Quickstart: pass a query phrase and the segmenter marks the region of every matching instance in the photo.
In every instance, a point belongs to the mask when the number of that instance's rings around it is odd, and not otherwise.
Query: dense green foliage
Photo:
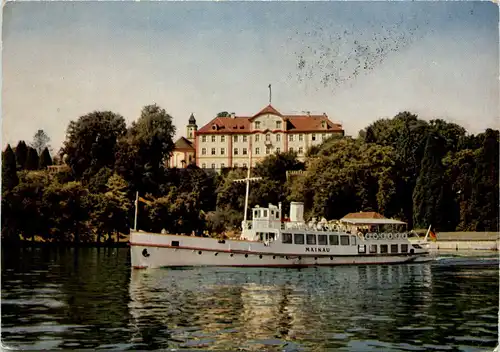
[[[58,156],[51,157],[47,143],[48,137],[38,131],[41,154],[21,141],[13,151],[9,145],[2,154],[2,239],[16,241],[23,239],[34,240],[36,235],[51,242],[116,242],[134,226],[134,202],[137,191],[142,197],[138,210],[138,227],[147,231],[178,233],[218,233],[239,228],[243,219],[245,184],[234,182],[247,176],[247,169],[227,169],[220,174],[191,165],[183,169],[164,168],[165,162],[173,150],[175,130],[171,115],[156,105],[150,105],[143,108],[137,121],[127,128],[123,117],[111,112],[93,112],[69,123],[66,141]],[[498,231],[499,131],[489,129],[479,135],[468,135],[463,127],[441,120],[425,121],[408,112],[402,112],[393,118],[377,120],[361,132],[357,138],[331,137],[308,151],[304,162],[300,162],[295,153],[281,153],[268,156],[252,170],[252,176],[263,178],[251,184],[249,206],[283,203],[284,217],[288,212],[290,200],[305,202],[306,220],[312,217],[334,219],[355,211],[374,211],[406,221],[412,226],[420,228],[432,225],[439,231]],[[55,173],[45,170],[54,160],[63,160],[69,167]]]

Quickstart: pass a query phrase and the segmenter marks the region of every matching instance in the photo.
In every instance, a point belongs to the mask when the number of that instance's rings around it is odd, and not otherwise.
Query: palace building
[[[227,167],[247,167],[249,162],[249,154],[251,150],[251,160],[252,166],[269,155],[278,152],[293,151],[297,153],[300,160],[304,160],[306,151],[312,146],[320,145],[324,140],[333,135],[344,136],[344,130],[340,124],[331,122],[326,114],[318,115],[294,115],[282,114],[270,104],[253,116],[237,116],[233,114],[227,117],[216,117],[195,133],[196,165],[202,168],[221,169]]]

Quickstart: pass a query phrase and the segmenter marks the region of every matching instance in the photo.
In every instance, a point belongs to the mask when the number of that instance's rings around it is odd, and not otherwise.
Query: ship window
[[[307,238],[306,238],[308,246],[309,245],[316,245],[316,235],[312,234],[307,234]]]
[[[386,244],[381,244],[380,247],[380,253],[388,253],[388,245]]]
[[[254,218],[259,218],[259,210],[254,210]]]
[[[355,236],[351,236],[351,245],[354,245],[352,246],[356,245],[356,237]]]
[[[327,235],[318,235],[318,245],[325,245],[329,244],[327,242]]]
[[[171,246],[179,246],[179,241],[172,241],[171,244]]]
[[[377,253],[377,245],[372,245],[374,244],[370,245],[369,250],[370,253]]]
[[[358,245],[358,253],[366,253],[366,250],[365,245]]]
[[[266,218],[267,218],[268,214],[267,215],[267,210],[263,210],[263,217]]]
[[[269,241],[274,241],[275,235],[274,233],[268,233],[268,237],[267,239],[271,240]]]
[[[292,234],[288,233],[283,233],[282,236],[282,243],[289,244],[293,243],[292,242]]]
[[[272,210],[269,212],[271,213],[271,217],[274,216],[274,211]]]
[[[276,212],[275,216],[277,220],[278,218],[279,220],[279,212]]]
[[[338,235],[329,235],[330,246],[331,245],[339,245],[339,239]]]
[[[264,238],[264,234],[259,232],[258,231],[257,235],[260,241],[263,241],[264,240],[263,236]]]
[[[294,237],[294,243],[297,244],[304,244],[304,234],[295,234]]]
[[[351,236],[345,235],[341,235],[340,237],[340,241],[341,245],[349,245],[349,237]]]
[[[403,253],[407,253],[408,251],[408,245],[406,244],[401,244],[401,252]]]
[[[396,244],[391,244],[391,253],[397,253],[398,251],[398,245]]]

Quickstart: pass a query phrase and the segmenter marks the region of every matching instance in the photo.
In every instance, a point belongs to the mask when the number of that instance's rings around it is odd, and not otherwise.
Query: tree
[[[28,151],[25,166],[24,168],[27,170],[38,170],[39,166],[39,157],[37,152],[34,148],[30,147],[28,147]]]
[[[160,186],[165,181],[165,171],[164,162],[171,154],[174,148],[173,137],[175,133],[175,127],[172,123],[172,117],[166,113],[166,111],[155,104],[146,106],[142,110],[141,115],[137,122],[134,122],[128,132],[126,138],[121,139],[116,154],[116,171],[128,181],[133,189],[137,190],[141,193],[146,193],[159,194]]]
[[[414,223],[419,226],[424,228],[430,225],[440,230],[445,230],[449,229],[447,222],[447,196],[449,195],[446,189],[444,174],[444,167],[442,163],[442,159],[446,151],[445,146],[446,141],[434,131],[428,135],[420,172],[413,195]]]
[[[9,190],[12,190],[18,184],[19,180],[17,175],[16,156],[9,144],[8,144],[5,150],[2,154],[2,194]]]
[[[216,116],[217,117],[228,117],[231,115],[226,111],[221,111],[223,112],[219,112]]]
[[[44,149],[49,147],[48,143],[49,143],[50,139],[46,133],[41,129],[39,129],[35,134],[33,138],[33,141],[31,145],[37,152],[40,156]]]
[[[46,169],[48,165],[49,166],[53,164],[48,147],[45,147],[43,150],[39,160],[39,168],[42,169]]]
[[[15,149],[16,158],[17,164],[17,169],[22,171],[25,167],[27,157],[28,149],[24,141],[19,141],[17,146]]]
[[[101,168],[106,167],[113,168],[115,163],[115,156],[117,141],[120,137],[124,136],[126,132],[125,120],[122,116],[109,111],[96,111],[83,116],[76,121],[71,121],[68,127],[66,139],[61,153],[67,155],[67,163],[71,168],[76,177],[79,179],[83,177],[88,180],[93,175],[97,173]]]

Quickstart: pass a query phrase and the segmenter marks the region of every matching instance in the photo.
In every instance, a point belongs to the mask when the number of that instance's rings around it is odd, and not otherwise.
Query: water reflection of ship
[[[208,268],[196,270],[167,270],[131,271],[129,310],[136,343],[141,341],[151,346],[161,348],[168,347],[150,339],[173,341],[181,346],[209,341],[203,348],[208,349],[232,348],[245,345],[245,349],[262,350],[259,340],[294,341],[308,340],[312,337],[322,340],[321,335],[330,332],[343,332],[353,325],[353,317],[382,315],[381,310],[388,314],[383,305],[392,304],[400,309],[412,309],[412,305],[418,305],[417,311],[430,309],[432,279],[430,265],[398,265],[394,266],[369,266],[309,269],[305,270],[259,270],[249,273],[245,270],[216,270]],[[397,330],[395,321],[386,322]],[[158,336],[151,337],[152,328]]]

